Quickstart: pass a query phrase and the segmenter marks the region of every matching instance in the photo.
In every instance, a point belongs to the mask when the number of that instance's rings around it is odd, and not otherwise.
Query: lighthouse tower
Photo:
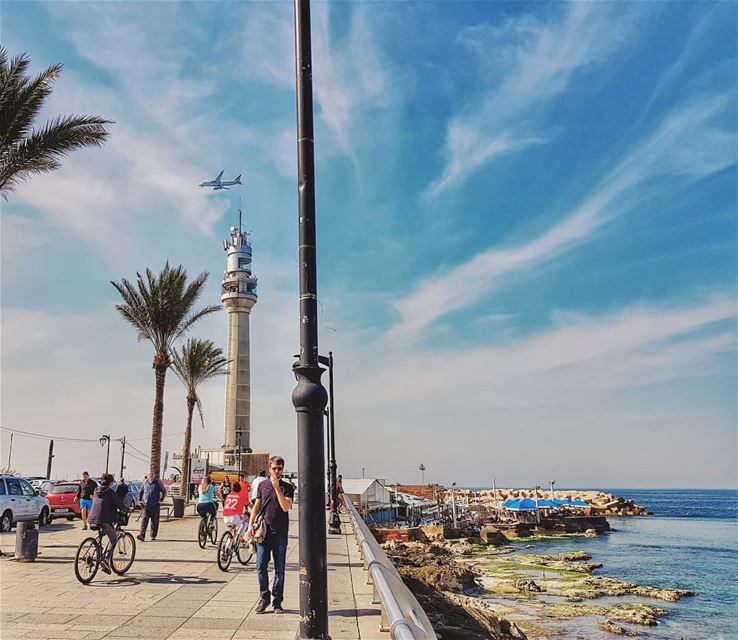
[[[242,230],[241,221],[241,213],[239,210],[239,226],[230,228],[230,240],[224,240],[224,249],[227,254],[227,267],[223,275],[221,300],[227,309],[229,322],[228,339],[229,374],[226,378],[225,441],[226,451],[236,453],[237,448],[243,451],[250,447],[250,311],[257,301],[256,291],[257,279],[251,273],[252,252],[247,233]]]

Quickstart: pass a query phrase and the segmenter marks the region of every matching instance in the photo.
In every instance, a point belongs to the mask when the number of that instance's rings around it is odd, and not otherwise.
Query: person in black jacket
[[[115,526],[118,522],[120,512],[128,513],[128,509],[111,486],[115,478],[110,474],[103,474],[100,484],[95,492],[89,519],[91,523],[96,525],[103,529],[110,542],[107,556],[102,559],[101,567],[104,572],[109,574],[112,557],[116,541],[116,531]]]

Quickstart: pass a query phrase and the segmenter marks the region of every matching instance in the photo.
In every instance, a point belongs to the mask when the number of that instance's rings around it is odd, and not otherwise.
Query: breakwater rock
[[[476,491],[461,489],[454,489],[455,499],[470,507],[475,505],[490,506],[499,505],[506,500],[539,499],[565,499],[585,502],[588,506],[584,507],[591,515],[610,516],[636,516],[649,515],[646,507],[638,504],[633,500],[607,492],[592,490],[556,490],[553,495],[548,491],[540,490],[536,491],[525,489],[496,489],[496,493],[491,490]]]
[[[391,541],[382,545],[387,555],[393,562],[404,581],[414,594],[428,616],[434,629],[442,640],[527,640],[527,636],[518,626],[497,616],[489,603],[475,596],[484,592],[476,580],[475,572],[467,565],[459,563],[456,558],[460,556],[461,546],[455,550],[442,543],[401,542]]]

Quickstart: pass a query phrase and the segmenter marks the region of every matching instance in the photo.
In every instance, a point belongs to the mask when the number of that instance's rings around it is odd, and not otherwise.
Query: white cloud
[[[695,180],[734,165],[736,161],[735,134],[720,127],[720,117],[726,110],[729,103],[725,96],[704,96],[684,103],[672,110],[652,133],[633,145],[630,151],[599,183],[593,191],[563,220],[539,236],[525,243],[505,249],[489,249],[455,267],[429,277],[420,282],[411,294],[395,302],[394,307],[400,317],[389,333],[397,343],[411,343],[420,338],[424,329],[443,316],[468,306],[478,300],[507,275],[542,264],[585,240],[610,219],[636,208],[639,203],[634,199],[636,188],[647,186],[653,180],[667,176],[688,180]]]
[[[446,162],[442,175],[428,187],[426,195],[434,197],[451,188],[459,185],[475,171],[493,158],[546,142],[550,134],[536,132],[535,117],[539,110],[569,87],[576,72],[585,70],[599,63],[624,41],[625,26],[622,16],[617,17],[611,7],[602,4],[576,2],[565,4],[566,11],[560,20],[543,23],[529,16],[515,17],[501,26],[480,25],[463,30],[458,41],[482,56],[480,73],[483,79],[489,67],[499,68],[500,62],[486,58],[492,50],[506,62],[504,76],[497,79],[496,87],[485,94],[482,100],[465,105],[451,120],[448,126],[445,154]]]
[[[389,71],[390,61],[382,57],[377,48],[367,8],[360,4],[353,5],[349,32],[339,39],[332,35],[330,27],[330,3],[318,3],[312,6],[312,34],[313,88],[318,117],[326,126],[338,151],[346,155],[355,163],[355,147],[362,139],[361,129],[357,124],[373,110],[390,106],[398,101],[398,85],[393,82]],[[294,30],[291,5],[277,4],[266,10],[263,4],[258,11],[249,11],[244,36],[245,73],[286,89],[295,90]],[[328,148],[322,146],[324,155]]]

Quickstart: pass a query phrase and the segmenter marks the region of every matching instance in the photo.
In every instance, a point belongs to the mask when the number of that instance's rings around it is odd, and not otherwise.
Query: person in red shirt
[[[223,511],[224,521],[227,526],[233,526],[238,532],[241,536],[248,525],[248,518],[244,516],[246,508],[249,504],[249,495],[247,490],[242,490],[242,485],[238,482],[234,482],[230,493],[224,498],[223,507]]]

